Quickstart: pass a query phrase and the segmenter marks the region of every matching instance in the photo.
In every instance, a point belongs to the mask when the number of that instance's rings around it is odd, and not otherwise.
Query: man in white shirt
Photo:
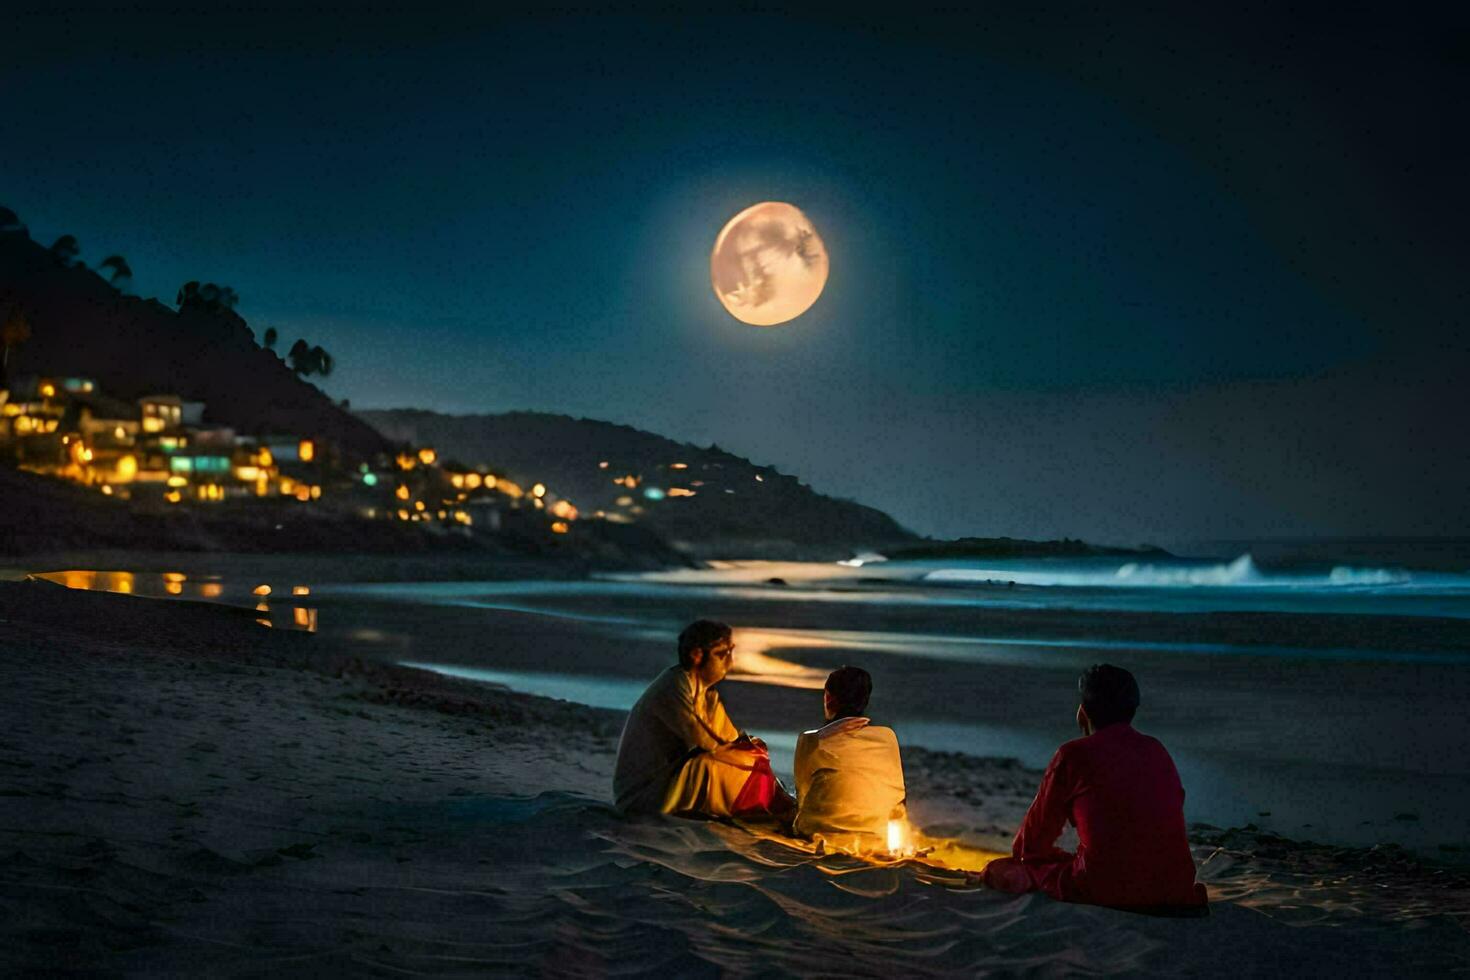
[[[904,820],[906,795],[900,751],[895,733],[890,728],[873,725],[865,715],[872,688],[871,676],[863,669],[845,665],[829,675],[824,690],[824,712],[828,725],[798,735],[794,764],[798,803],[793,829],[797,836],[809,837],[829,851],[864,853],[887,850],[889,820]]]

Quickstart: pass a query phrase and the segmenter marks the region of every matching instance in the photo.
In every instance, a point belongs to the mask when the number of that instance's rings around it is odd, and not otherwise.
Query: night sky
[[[531,408],[620,421],[778,465],[823,491],[877,505],[922,534],[1070,535],[1127,543],[1291,535],[1470,534],[1466,312],[1469,307],[1470,21],[1389,5],[1326,18],[1264,6],[1228,17],[1167,5],[1117,12],[996,13],[862,22],[747,14],[697,20],[608,17],[497,21],[419,5],[408,12],[220,15],[91,11],[21,13],[0,64],[0,196],[44,243],[73,232],[90,264],[121,251],[135,271],[133,291],[169,301],[189,278],[230,284],[250,325],[326,346],[339,366],[322,387],[356,407],[419,407],[459,413]],[[763,200],[792,201],[814,221],[832,257],[827,291],[805,317],[766,331],[739,324],[722,310],[708,283],[709,250],[723,222],[747,205]]]

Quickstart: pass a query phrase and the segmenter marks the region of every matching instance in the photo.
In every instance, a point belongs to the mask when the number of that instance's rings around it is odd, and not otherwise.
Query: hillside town
[[[93,379],[76,377],[19,378],[9,389],[0,389],[0,454],[22,470],[81,485],[140,506],[225,505],[247,501],[319,506],[325,500],[366,520],[397,520],[466,530],[478,526],[498,531],[508,511],[540,512],[550,533],[566,534],[580,515],[575,505],[539,482],[525,488],[500,473],[442,462],[434,448],[404,446],[397,453],[350,465],[312,433],[244,433],[205,421],[205,403],[162,392],[129,402],[108,396]]]

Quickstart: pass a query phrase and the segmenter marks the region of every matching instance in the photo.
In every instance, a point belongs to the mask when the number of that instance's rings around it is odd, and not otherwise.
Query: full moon
[[[825,246],[807,216],[791,204],[780,202],[763,202],[745,209],[729,220],[717,237],[711,256],[711,275],[714,292],[730,315],[745,323],[760,326],[770,326],[790,321],[807,311],[821,295],[830,270]]]

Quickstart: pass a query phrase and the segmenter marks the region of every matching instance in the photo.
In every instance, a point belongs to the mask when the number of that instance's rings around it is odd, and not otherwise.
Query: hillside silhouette
[[[56,253],[18,230],[0,231],[0,307],[22,309],[30,325],[30,336],[8,353],[9,376],[85,377],[94,380],[107,395],[129,401],[151,394],[173,394],[206,404],[204,419],[211,424],[231,427],[244,434],[307,436],[336,447],[346,460],[366,458],[389,448],[379,434],[301,378],[275,354],[259,346],[245,321],[228,308],[188,305],[179,312],[156,301],[123,294],[95,270],[61,261]]]
[[[599,511],[649,527],[689,554],[706,557],[825,558],[918,542],[918,538],[879,509],[819,494],[793,476],[756,464],[714,446],[701,448],[624,425],[552,414],[527,412],[454,416],[419,410],[364,410],[357,413],[390,440],[435,446],[441,456],[469,466],[484,467],[522,483],[543,482],[574,502],[584,516]],[[631,487],[614,481],[630,477],[637,482]]]

